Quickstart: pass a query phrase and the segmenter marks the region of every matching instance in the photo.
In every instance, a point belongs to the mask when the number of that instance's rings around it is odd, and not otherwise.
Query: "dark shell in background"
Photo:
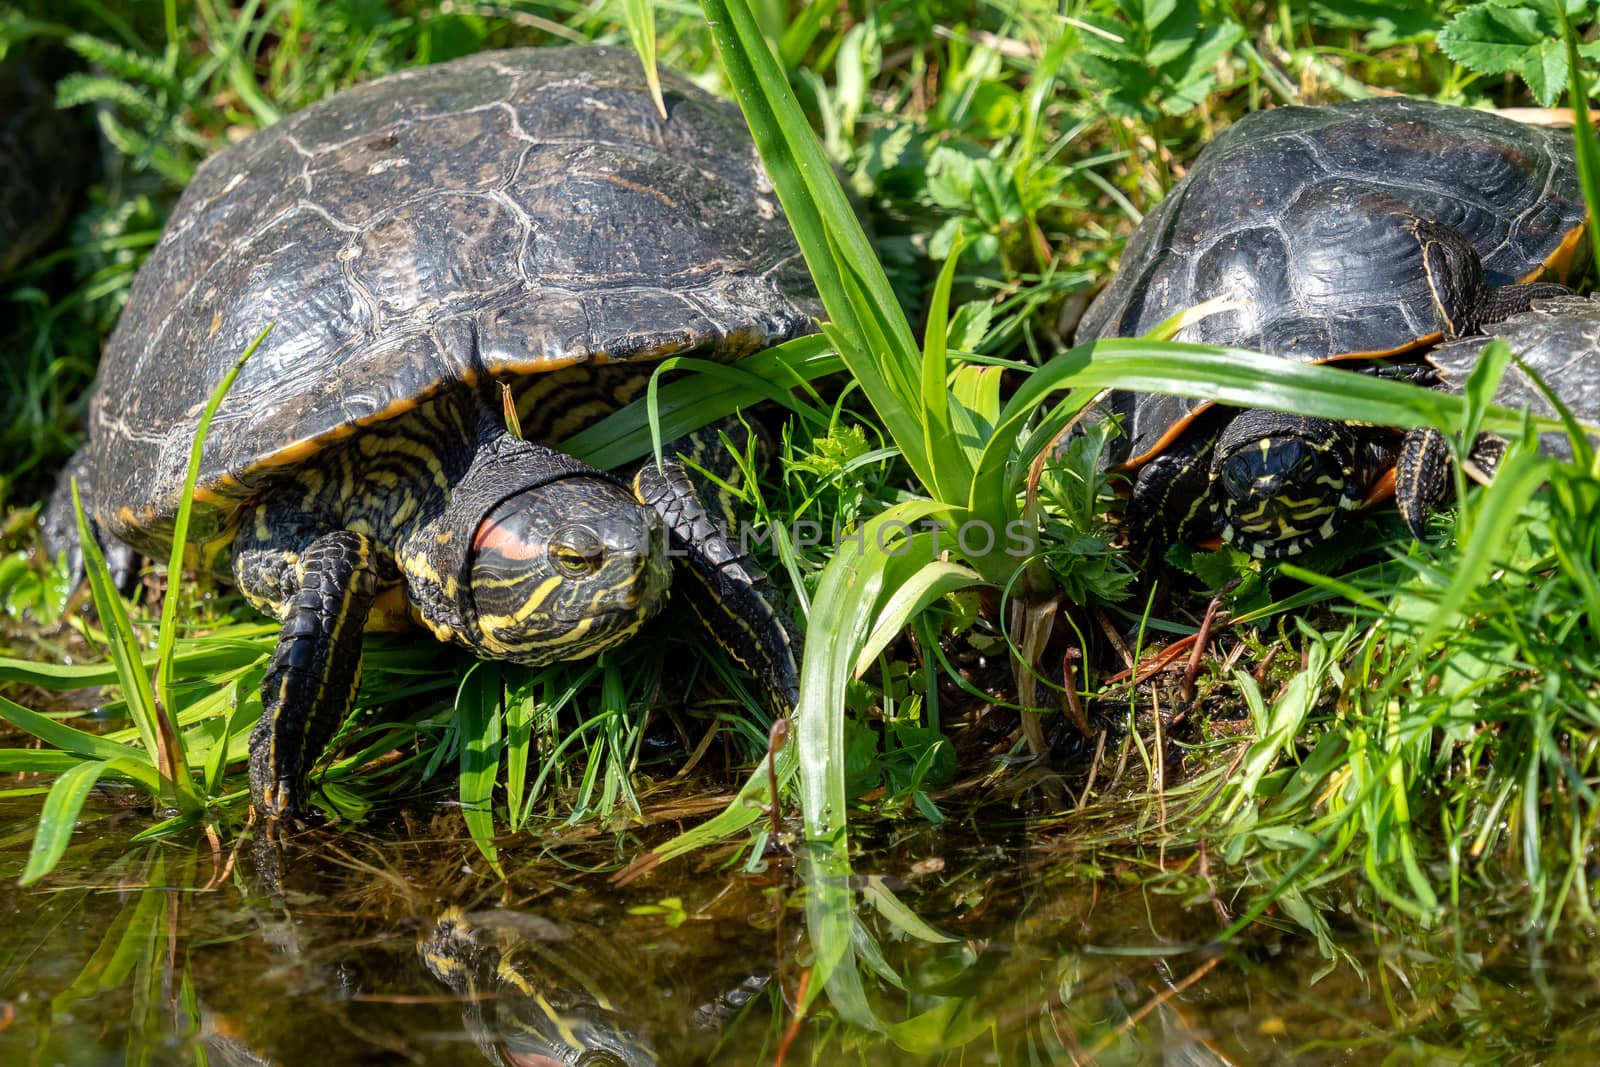
[[[53,49],[24,51],[14,49],[0,65],[0,276],[20,268],[63,224],[76,194],[85,182],[91,161],[90,138],[78,116],[55,108],[55,81],[69,69],[65,54]]]
[[[1402,227],[1407,214],[1452,225],[1476,246],[1493,286],[1551,273],[1559,279],[1577,259],[1585,216],[1571,135],[1478,111],[1401,98],[1385,98],[1316,107],[1287,107],[1250,114],[1217,136],[1161,205],[1147,216],[1127,245],[1118,275],[1086,311],[1076,339],[1141,336],[1184,309],[1222,295],[1250,304],[1185,326],[1176,340],[1251,348],[1307,362],[1402,351],[1436,337],[1437,328],[1416,239]],[[1191,399],[1141,396],[1129,437],[1132,457],[1148,452],[1201,404]]]
[[[1529,375],[1529,370],[1549,387],[1581,423],[1600,423],[1600,304],[1593,299],[1575,297],[1537,301],[1532,309],[1492,326],[1490,336],[1472,338],[1435,347],[1426,359],[1439,370],[1443,387],[1460,392],[1486,346],[1497,337],[1505,340],[1527,369],[1512,361],[1506,368],[1494,397],[1494,404],[1514,409],[1529,408],[1535,415],[1557,418],[1556,410]],[[1541,434],[1541,449],[1545,454],[1571,461],[1572,445],[1564,433]]]
[[[575,48],[491,52],[375,80],[327,98],[228,149],[202,166],[134,285],[129,304],[108,345],[90,430],[96,514],[121,536],[160,532],[177,508],[187,454],[208,393],[268,323],[273,332],[246,365],[211,426],[198,482],[196,530],[213,532],[276,469],[314,463],[327,443],[410,411],[433,395],[583,363],[657,359],[681,351],[725,361],[810,330],[816,308],[808,275],[738,109],[663,71],[667,119],[655,110],[637,57],[627,51]]]

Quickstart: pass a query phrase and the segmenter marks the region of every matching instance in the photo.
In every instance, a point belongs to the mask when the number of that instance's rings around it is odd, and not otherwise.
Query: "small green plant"
[[[1542,107],[1551,107],[1569,85],[1576,69],[1561,36],[1568,18],[1586,13],[1590,6],[1582,0],[1495,0],[1469,6],[1457,13],[1437,34],[1438,45],[1446,55],[1481,75],[1514,74],[1522,80]],[[1592,61],[1600,56],[1600,41],[1577,44],[1577,56]]]

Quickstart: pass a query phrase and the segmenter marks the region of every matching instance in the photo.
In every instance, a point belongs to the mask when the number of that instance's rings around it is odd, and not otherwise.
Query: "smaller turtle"
[[[1482,112],[1394,97],[1314,108],[1282,108],[1245,117],[1217,138],[1130,240],[1119,274],[1086,311],[1077,340],[1141,336],[1180,311],[1222,294],[1238,298],[1240,308],[1190,323],[1177,340],[1255,349],[1303,363],[1346,361],[1368,367],[1395,356],[1414,366],[1418,352],[1444,338],[1469,333],[1566,288],[1538,284],[1544,278],[1564,279],[1585,254],[1585,211],[1570,137]],[[1127,517],[1134,540],[1151,548],[1217,534],[1260,559],[1294,554],[1330,538],[1371,495],[1399,446],[1395,432],[1286,413],[1235,410],[1192,398],[1115,391],[1107,407],[1122,418],[1127,440],[1110,461],[1134,479]]]
[[[1489,343],[1503,338],[1518,358],[1507,366],[1492,400],[1498,406],[1529,409],[1535,415],[1557,418],[1557,411],[1538,383],[1550,388],[1580,423],[1600,423],[1600,303],[1594,298],[1568,296],[1534,301],[1530,309],[1494,324],[1486,336],[1474,336],[1438,346],[1426,356],[1439,388],[1460,391]],[[1427,511],[1445,497],[1449,452],[1439,432],[1425,429],[1408,436],[1396,468],[1396,489],[1407,524],[1418,540],[1423,538]],[[1505,439],[1484,433],[1474,445],[1471,462],[1484,477],[1491,476],[1505,449]],[[1572,443],[1565,433],[1551,432],[1540,435],[1540,452],[1561,460],[1572,460]]]
[[[1425,515],[1442,490],[1447,447],[1438,432],[1419,428],[1401,437],[1384,427],[1310,418],[1290,413],[1250,409],[1236,416],[1218,433],[1208,469],[1211,510],[1221,519],[1221,537],[1261,558],[1277,558],[1330,539],[1352,512],[1364,508],[1389,487],[1385,476],[1393,469],[1396,501],[1411,530],[1419,537]],[[1491,287],[1475,248],[1456,230],[1425,219],[1410,218],[1403,224],[1416,240],[1440,334],[1447,342],[1471,337],[1531,308],[1537,301],[1571,296],[1571,289],[1556,283],[1522,283]],[[1367,367],[1373,373],[1435,386],[1439,369],[1430,361]],[[1320,490],[1337,482],[1338,496]]]

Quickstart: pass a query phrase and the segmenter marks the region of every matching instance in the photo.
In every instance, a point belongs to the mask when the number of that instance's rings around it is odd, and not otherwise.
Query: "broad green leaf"
[[[1456,61],[1480,73],[1489,74],[1511,72],[1520,75],[1543,107],[1553,106],[1565,85],[1567,78],[1567,58],[1553,10],[1491,2],[1474,5],[1461,12],[1439,33],[1437,39],[1440,49]]]

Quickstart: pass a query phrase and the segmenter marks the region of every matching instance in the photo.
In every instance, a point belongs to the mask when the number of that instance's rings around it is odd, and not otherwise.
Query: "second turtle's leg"
[[[253,586],[256,592],[275,592],[273,607],[284,623],[261,688],[263,712],[250,738],[250,786],[254,807],[271,832],[277,824],[292,822],[299,813],[306,775],[352,705],[360,675],[363,630],[382,575],[393,568],[368,536],[350,531],[335,531],[318,536],[296,557],[287,552],[278,555],[276,568],[268,568],[261,552],[236,557],[256,570],[238,575],[241,586]]]
[[[740,424],[724,421],[672,444],[660,468],[649,459],[634,477],[634,489],[640,500],[661,514],[679,575],[675,587],[685,595],[716,640],[759,679],[779,713],[789,712],[798,700],[800,643],[788,620],[774,606],[770,579],[738,546],[719,493],[685,467],[684,456],[733,485],[740,475],[719,436],[724,431],[736,446],[748,431]]]

